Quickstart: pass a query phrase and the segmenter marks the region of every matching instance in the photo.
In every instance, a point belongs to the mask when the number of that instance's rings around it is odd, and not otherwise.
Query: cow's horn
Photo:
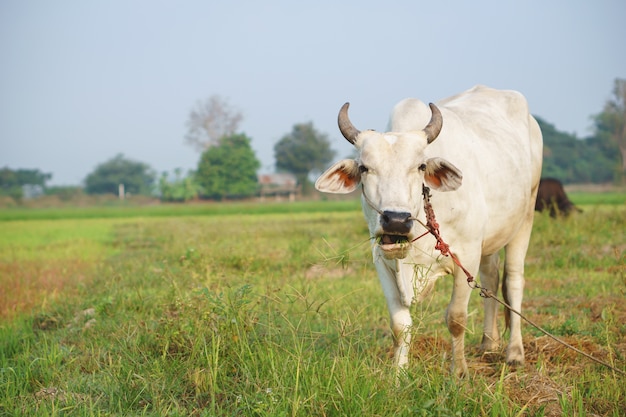
[[[338,125],[340,130],[342,134],[351,144],[355,144],[356,139],[360,131],[354,127],[350,120],[349,121],[348,112],[349,102],[346,102],[341,108],[338,117]]]
[[[441,130],[443,121],[442,116],[440,111],[434,103],[428,103],[432,113],[431,119],[428,124],[423,130],[426,136],[428,144],[432,143],[436,139],[439,134]]]

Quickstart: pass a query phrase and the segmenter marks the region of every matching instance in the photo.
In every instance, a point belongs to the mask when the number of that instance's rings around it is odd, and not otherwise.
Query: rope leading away
[[[423,226],[435,237],[436,241],[435,249],[440,251],[445,256],[450,256],[456,265],[463,270],[466,275],[468,284],[472,289],[479,289],[481,298],[490,298],[496,301],[518,316],[541,332],[555,341],[595,362],[612,370],[613,371],[622,375],[626,375],[625,372],[569,344],[553,335],[529,319],[518,311],[517,311],[504,301],[499,299],[492,291],[479,285],[471,274],[461,263],[451,250],[448,244],[444,242],[439,232],[439,226],[436,221],[435,216],[430,200],[430,190],[424,186],[423,189],[424,202],[427,224]]]

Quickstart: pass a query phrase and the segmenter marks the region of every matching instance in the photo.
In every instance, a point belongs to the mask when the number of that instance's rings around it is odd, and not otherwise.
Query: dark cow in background
[[[583,212],[573,204],[568,198],[562,184],[559,180],[552,178],[541,178],[535,206],[535,211],[540,211],[549,210],[551,217],[555,218],[559,214],[568,215],[573,211]]]

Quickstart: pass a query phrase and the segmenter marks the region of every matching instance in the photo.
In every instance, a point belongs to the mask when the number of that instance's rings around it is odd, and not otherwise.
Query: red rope
[[[436,239],[435,249],[440,251],[443,256],[450,256],[456,265],[461,268],[466,275],[468,284],[474,282],[474,278],[470,272],[464,267],[454,253],[451,252],[448,244],[442,238],[439,231],[439,225],[436,220],[433,208],[430,202],[429,187],[424,187],[423,191],[424,199],[424,207],[427,221],[426,226],[428,230]],[[420,239],[418,238],[414,240]]]

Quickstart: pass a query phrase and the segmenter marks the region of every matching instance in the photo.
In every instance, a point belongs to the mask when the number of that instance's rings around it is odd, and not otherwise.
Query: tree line
[[[542,176],[555,178],[560,180],[564,183],[612,183],[622,184],[626,183],[626,79],[615,79],[611,96],[606,102],[602,111],[592,117],[592,134],[586,138],[580,139],[574,135],[559,131],[551,124],[539,117],[536,117],[543,133],[544,141],[544,148]]]
[[[0,169],[0,194],[17,200],[39,194],[56,194],[66,198],[83,191],[88,194],[119,194],[119,184],[124,184],[124,193],[144,195],[158,195],[163,201],[186,201],[199,198],[220,200],[226,198],[244,198],[257,195],[259,191],[257,172],[261,165],[251,146],[251,138],[239,130],[243,115],[220,96],[213,96],[204,101],[199,101],[189,114],[185,142],[200,152],[197,168],[184,174],[179,168],[171,175],[165,171],[159,176],[148,164],[131,160],[119,154],[97,166],[84,180],[84,187],[49,187],[45,184],[53,175],[34,169],[11,169],[7,167]],[[565,183],[626,183],[626,79],[615,79],[611,98],[605,104],[601,112],[593,117],[592,134],[585,138],[557,130],[554,125],[536,116],[544,137],[544,160],[542,177],[554,177]],[[335,155],[327,135],[317,130],[312,123],[298,123],[274,145],[275,171],[291,173],[296,177],[303,193],[312,192],[310,175],[321,171],[331,162]]]
[[[35,185],[39,194],[57,194],[63,199],[69,199],[78,193],[94,194],[118,194],[122,183],[124,194],[158,196],[164,201],[186,201],[198,198],[219,200],[251,197],[259,193],[258,171],[261,165],[251,145],[251,138],[238,130],[243,116],[219,96],[213,96],[205,101],[198,102],[191,112],[187,124],[186,143],[196,149],[200,154],[197,168],[186,173],[176,168],[173,173],[164,172],[159,175],[146,163],[129,159],[120,154],[100,164],[84,178],[83,187],[47,187],[46,182],[53,176],[36,170],[13,170],[7,167],[0,170],[0,194],[19,200],[30,195],[24,193],[24,185]],[[308,176],[315,170],[321,171],[335,155],[327,135],[319,131],[309,122],[294,125],[291,132],[284,135],[276,144],[274,150],[277,172],[289,173],[295,176],[303,192],[309,192],[312,188]]]

